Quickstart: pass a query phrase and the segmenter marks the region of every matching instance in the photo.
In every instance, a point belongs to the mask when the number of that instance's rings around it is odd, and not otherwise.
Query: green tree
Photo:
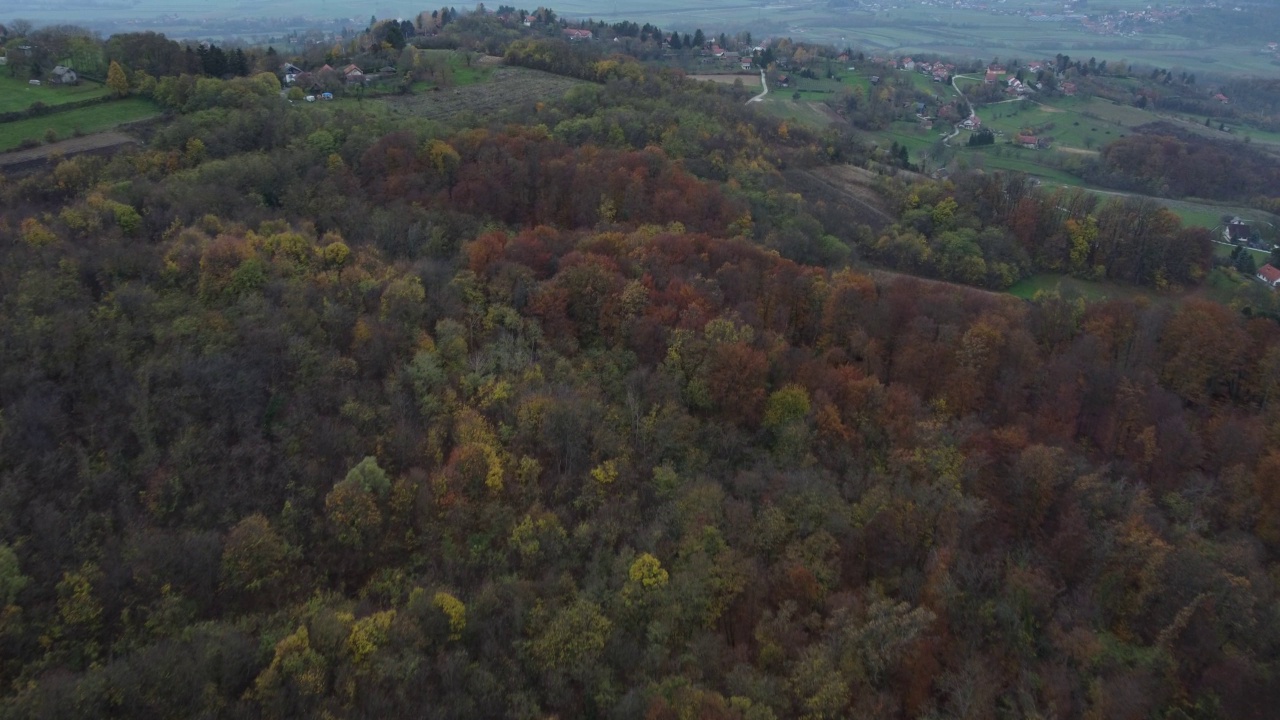
[[[390,488],[390,481],[388,475],[378,464],[375,457],[367,456],[348,472],[344,479],[343,483],[354,483],[365,490],[378,496],[385,496]]]
[[[225,543],[221,564],[223,585],[226,589],[253,597],[277,592],[281,587],[287,573],[292,554],[287,544],[274,529],[267,518],[259,513],[243,519],[230,530]]]
[[[14,603],[18,595],[29,583],[29,578],[22,574],[17,555],[10,546],[0,543],[0,612],[4,607]]]
[[[545,670],[563,672],[575,677],[587,676],[602,654],[611,632],[613,625],[598,605],[580,597],[571,604],[560,609],[533,642],[531,647],[533,655]]]

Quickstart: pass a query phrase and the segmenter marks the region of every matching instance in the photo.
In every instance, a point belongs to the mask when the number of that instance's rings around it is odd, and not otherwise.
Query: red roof
[[[1258,276],[1264,279],[1268,284],[1273,285],[1280,283],[1280,270],[1269,264],[1268,264],[1261,267],[1258,271]]]

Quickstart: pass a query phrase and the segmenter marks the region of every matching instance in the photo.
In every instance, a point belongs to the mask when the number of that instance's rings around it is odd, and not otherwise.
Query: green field
[[[9,123],[0,124],[0,152],[18,147],[24,140],[31,139],[44,141],[48,129],[54,130],[59,140],[70,138],[78,131],[84,133],[103,131],[124,123],[140,120],[160,114],[158,108],[150,101],[138,98],[126,99]]]
[[[1085,280],[1068,275],[1058,274],[1040,274],[1025,278],[1009,288],[1007,292],[1022,299],[1031,300],[1039,292],[1055,292],[1064,297],[1070,298],[1079,297],[1092,301],[1142,296],[1149,297],[1158,297],[1157,293],[1135,286],[1120,285],[1114,283]]]
[[[27,80],[0,75],[0,113],[25,110],[36,102],[41,102],[48,106],[52,106],[105,96],[110,92],[104,85],[86,81],[77,86],[69,86],[55,85],[47,82],[39,86],[31,86]]]

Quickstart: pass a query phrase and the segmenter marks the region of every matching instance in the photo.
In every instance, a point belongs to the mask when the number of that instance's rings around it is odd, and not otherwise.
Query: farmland
[[[67,86],[45,83],[40,86],[32,86],[25,80],[4,74],[0,76],[0,113],[4,113],[25,110],[38,101],[49,107],[106,96],[110,91],[101,84],[84,81],[78,86]]]
[[[761,87],[761,77],[759,73],[726,74],[701,74],[687,76],[692,80],[707,81],[730,85],[740,82],[746,87],[757,88]]]
[[[560,96],[582,82],[565,77],[519,67],[500,67],[492,70],[486,81],[469,85],[402,96],[390,96],[384,100],[394,111],[405,112],[432,120],[447,120],[464,114],[491,115],[518,106]]]
[[[143,99],[131,98],[103,104],[99,104],[64,112],[0,124],[0,151],[10,150],[29,140],[39,141],[45,138],[48,131],[52,130],[58,139],[67,139],[78,133],[92,133],[112,128],[125,123],[141,120],[157,115],[159,111],[153,103]]]

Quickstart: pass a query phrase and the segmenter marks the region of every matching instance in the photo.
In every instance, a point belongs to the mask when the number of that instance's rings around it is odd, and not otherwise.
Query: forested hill
[[[70,160],[0,187],[0,718],[293,717],[376,718],[1270,718],[1279,704],[1280,323],[1198,298],[1088,302],[1044,294],[1031,303],[973,288],[851,269],[849,260],[866,255],[908,270],[996,287],[1039,266],[1161,287],[1194,285],[1206,268],[1208,240],[1154,205],[1042,191],[1017,178],[976,174],[945,183],[877,180],[893,224],[789,186],[786,173],[817,172],[848,160],[883,169],[872,152],[837,134],[818,137],[754,116],[735,94],[613,58],[581,89],[463,127],[443,127],[353,103],[290,104],[249,80],[159,81],[158,87],[197,89],[142,148]]]

